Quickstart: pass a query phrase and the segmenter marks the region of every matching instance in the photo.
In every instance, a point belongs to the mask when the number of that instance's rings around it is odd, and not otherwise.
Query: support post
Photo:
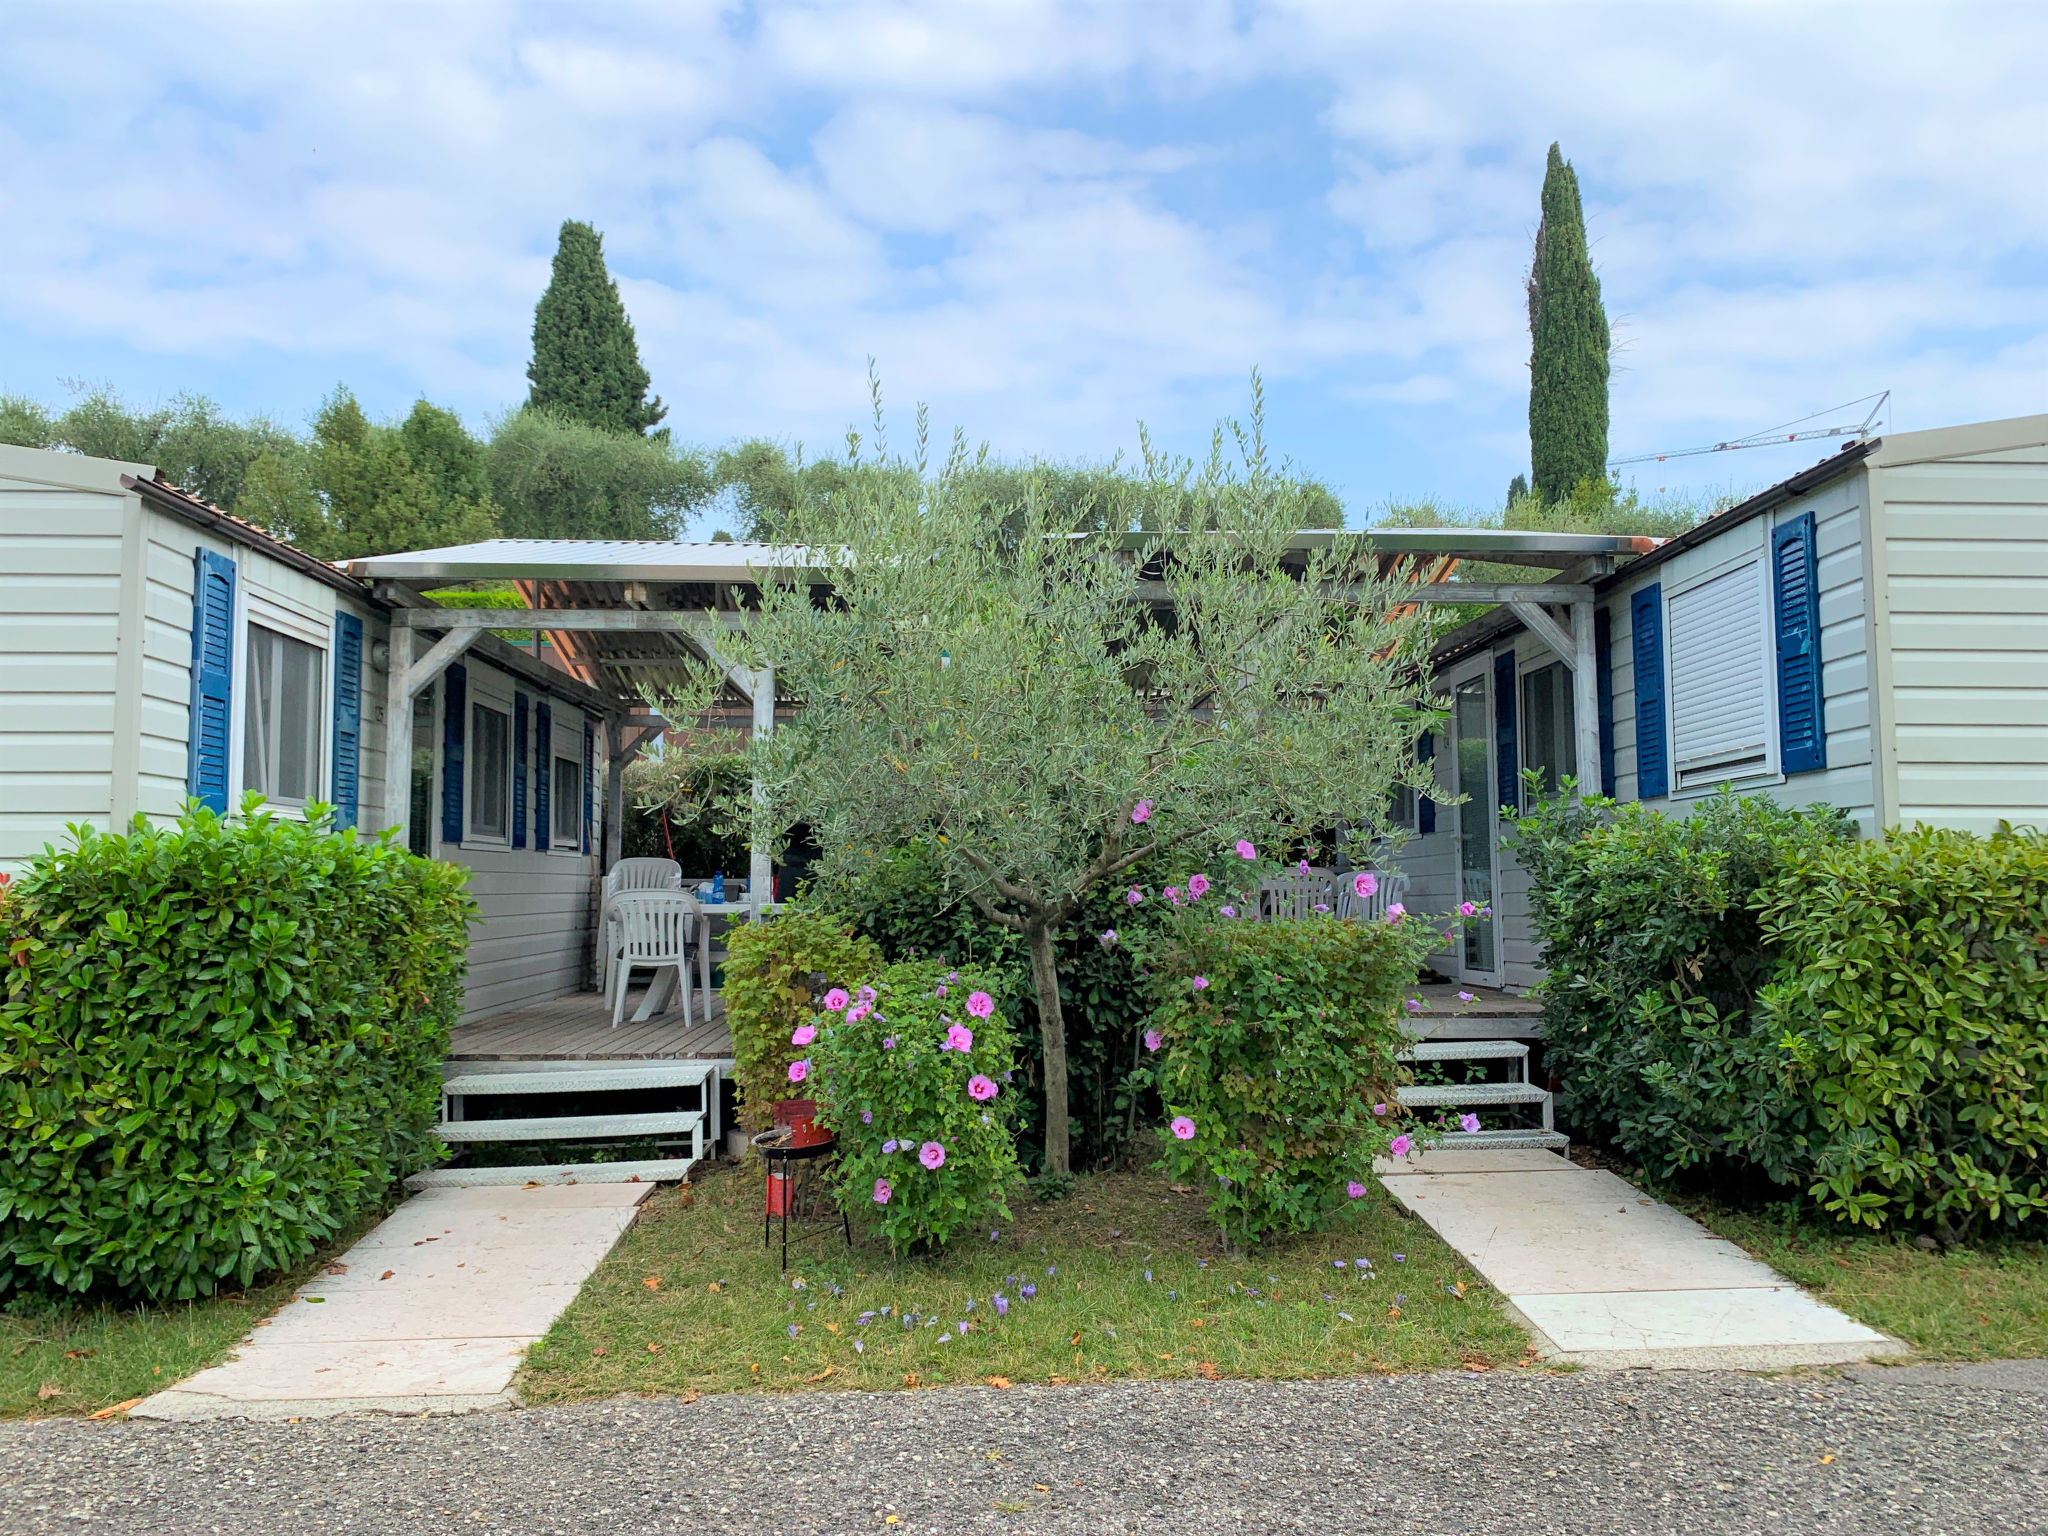
[[[623,794],[623,775],[626,758],[621,721],[608,717],[605,724],[606,768],[605,803],[605,820],[603,838],[603,870],[610,871],[622,858],[624,805]]]
[[[749,895],[755,902],[772,900],[772,853],[766,822],[768,793],[757,768],[753,781],[752,792],[755,817],[749,876]],[[773,668],[761,668],[753,672],[751,692],[753,737],[763,741],[773,733],[776,692]]]
[[[411,800],[412,717],[414,697],[437,678],[442,671],[485,632],[481,629],[456,629],[438,640],[423,657],[413,658],[413,630],[394,624],[388,635],[385,775],[386,825],[396,830],[395,841],[400,848],[407,847]]]
[[[1570,612],[1575,660],[1572,675],[1578,789],[1581,796],[1600,793],[1601,786],[1600,741],[1598,710],[1598,688],[1595,609],[1591,601],[1572,603]]]

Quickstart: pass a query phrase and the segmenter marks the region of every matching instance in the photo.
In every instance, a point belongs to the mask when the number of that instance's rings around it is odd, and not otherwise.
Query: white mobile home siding
[[[1881,777],[1888,822],[1923,822],[1987,833],[2001,820],[2048,829],[2048,445],[2048,417],[1888,439],[1873,477],[1877,491],[1877,551],[1884,568],[1886,601],[1880,609],[1886,713],[1893,722]],[[1979,445],[1988,432],[2008,439],[1998,446]]]

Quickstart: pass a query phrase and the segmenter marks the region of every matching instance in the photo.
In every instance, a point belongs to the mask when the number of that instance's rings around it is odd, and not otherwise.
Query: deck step
[[[697,1159],[682,1157],[605,1163],[443,1168],[412,1174],[404,1183],[412,1191],[439,1189],[586,1183],[677,1182],[685,1180]]]
[[[1530,1048],[1528,1042],[1489,1039],[1485,1040],[1433,1040],[1421,1041],[1399,1052],[1396,1059],[1404,1062],[1497,1059],[1527,1060]]]
[[[1397,1098],[1406,1108],[1469,1105],[1541,1104],[1549,1102],[1550,1094],[1542,1087],[1525,1083],[1479,1083],[1460,1085],[1420,1085],[1397,1088]]]
[[[436,1129],[442,1140],[455,1143],[563,1140],[590,1141],[699,1132],[705,1118],[701,1111],[677,1111],[660,1113],[565,1116],[516,1119],[444,1121]]]
[[[447,1079],[442,1086],[443,1095],[454,1097],[494,1095],[609,1092],[668,1087],[700,1087],[717,1074],[718,1062],[706,1058],[637,1065],[551,1066],[545,1069],[496,1072],[469,1072]]]
[[[1569,1147],[1569,1137],[1560,1131],[1536,1129],[1495,1129],[1476,1132],[1455,1131],[1440,1133],[1433,1144],[1442,1149],[1548,1149],[1562,1152]]]

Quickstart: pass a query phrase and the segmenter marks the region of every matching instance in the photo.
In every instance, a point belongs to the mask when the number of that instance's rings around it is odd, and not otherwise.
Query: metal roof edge
[[[253,524],[214,507],[165,482],[123,474],[120,482],[153,506],[270,557],[316,579],[374,609],[389,609],[377,599],[366,583],[276,537]]]

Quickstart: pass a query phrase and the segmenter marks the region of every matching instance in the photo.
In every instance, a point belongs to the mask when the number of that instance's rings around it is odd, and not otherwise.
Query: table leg
[[[710,939],[711,925],[709,915],[700,912],[698,922],[699,967],[704,1001],[705,1020],[710,1020],[712,995],[712,976],[710,956]]]

